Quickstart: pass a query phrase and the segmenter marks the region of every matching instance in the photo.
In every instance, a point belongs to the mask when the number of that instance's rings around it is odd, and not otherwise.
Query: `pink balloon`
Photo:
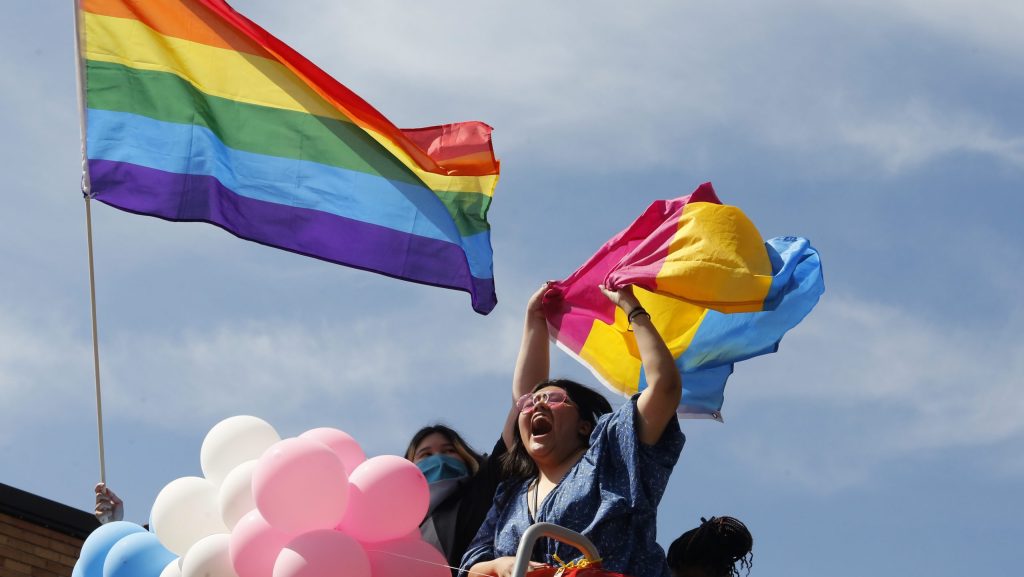
[[[393,540],[407,535],[417,528],[426,514],[429,504],[429,491],[427,481],[415,464],[399,456],[385,455],[369,459],[355,469],[349,479],[350,487],[349,504],[338,528],[364,543],[369,543]]]
[[[274,444],[260,457],[253,474],[253,494],[257,508],[266,521],[277,529],[295,534],[318,529],[334,528],[343,517],[348,499],[348,484],[344,465],[331,449],[319,442],[301,438],[289,438]]]
[[[441,552],[417,536],[413,538],[407,538],[368,545],[367,550],[373,577],[382,577],[399,576],[406,577],[451,577],[451,572],[447,566],[447,561]]]
[[[273,528],[260,514],[258,510],[254,510],[243,517],[236,525],[231,533],[229,549],[232,566],[239,577],[272,577],[274,565],[279,553],[295,535]]]
[[[397,538],[394,540],[410,540],[408,539],[417,540],[422,540],[422,533],[419,527],[418,527],[407,534]]]
[[[290,541],[277,557],[272,577],[370,577],[371,573],[369,558],[361,545],[353,538],[340,532],[331,530],[319,530],[303,534]]]
[[[366,455],[354,438],[339,429],[325,427],[314,429],[304,432],[298,437],[315,440],[328,446],[339,458],[345,466],[346,472],[349,476],[357,466],[366,460]]]

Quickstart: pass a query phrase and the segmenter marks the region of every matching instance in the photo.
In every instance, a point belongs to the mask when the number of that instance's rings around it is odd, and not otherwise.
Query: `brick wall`
[[[0,483],[0,577],[70,577],[84,540],[99,524],[91,514],[4,484]]]
[[[83,540],[0,512],[0,577],[70,577],[74,565],[78,557]]]

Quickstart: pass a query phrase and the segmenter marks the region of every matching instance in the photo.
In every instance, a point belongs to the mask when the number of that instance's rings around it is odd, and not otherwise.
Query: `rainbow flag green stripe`
[[[82,0],[87,114],[87,153],[93,198],[124,210],[174,220],[210,222],[248,240],[407,280],[470,292],[475,310],[486,315],[496,304],[489,226],[486,219],[498,173],[487,125],[471,122],[408,130],[398,129],[363,100],[220,0],[169,0],[155,3],[136,0]]]
[[[291,110],[256,105],[205,94],[179,76],[166,72],[137,69],[111,62],[89,61],[87,65],[88,84],[87,103],[89,108],[133,113],[162,121],[203,126],[215,133],[225,145],[238,150],[320,163],[378,175],[388,179],[417,184],[423,184],[407,167],[391,155],[363,130],[352,123]]]
[[[88,85],[87,102],[90,109],[131,113],[166,122],[202,126],[213,132],[224,145],[233,149],[271,156],[319,163],[379,176],[388,180],[425,187],[420,179],[364,131],[351,123],[294,111],[249,104],[205,94],[175,74],[131,68],[120,64],[90,61],[87,65]],[[481,193],[434,191],[439,199],[444,203],[462,236],[470,236],[489,230],[486,216],[492,197]],[[123,90],[123,86],[132,86],[132,91]]]

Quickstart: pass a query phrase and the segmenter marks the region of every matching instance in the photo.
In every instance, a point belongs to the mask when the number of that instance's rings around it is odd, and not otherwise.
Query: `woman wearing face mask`
[[[482,456],[473,451],[457,432],[446,426],[438,424],[422,428],[412,438],[404,456],[419,467],[429,483],[430,501],[427,515],[420,527],[422,537],[441,551],[449,561],[449,565],[457,566],[462,555],[485,517],[500,479],[500,456],[506,452],[505,440],[499,439],[490,455]]]
[[[512,402],[500,437],[489,455],[481,456],[472,450],[457,432],[444,425],[435,425],[422,428],[412,437],[404,457],[417,464],[428,480],[431,497],[427,516],[420,527],[423,538],[442,551],[451,566],[457,567],[464,553],[490,509],[497,488],[502,478],[501,460],[513,442],[514,430],[519,414],[516,401],[537,383],[547,378],[547,367],[525,363],[521,354],[514,373]],[[546,289],[546,284],[532,296],[527,307],[531,312],[524,327],[523,350],[528,351],[547,346],[547,330],[541,306],[542,297]]]
[[[552,522],[586,535],[597,546],[605,570],[640,577],[670,577],[664,551],[656,542],[656,509],[684,442],[675,413],[681,394],[681,379],[670,352],[629,286],[617,291],[602,290],[623,312],[630,324],[643,365],[646,388],[613,412],[604,397],[580,384],[562,379],[542,382],[518,400],[517,426],[503,464],[508,479],[499,488],[492,508],[462,560],[462,575],[486,575],[504,577],[510,575],[521,534],[535,522]],[[525,340],[519,362],[528,372],[547,374],[549,363],[546,321],[528,310],[527,323],[535,322],[534,341]],[[577,550],[556,540],[540,539],[532,553],[531,561],[553,565],[580,557]],[[548,299],[556,302],[560,295],[550,290]]]

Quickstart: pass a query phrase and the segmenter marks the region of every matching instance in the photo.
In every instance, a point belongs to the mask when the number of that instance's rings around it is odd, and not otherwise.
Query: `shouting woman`
[[[580,384],[566,380],[542,381],[517,400],[518,416],[511,447],[502,464],[509,479],[503,483],[483,525],[462,560],[462,573],[508,577],[522,533],[535,522],[551,522],[584,534],[599,548],[604,569],[640,577],[670,577],[664,551],[656,542],[656,510],[684,443],[675,412],[681,396],[681,377],[670,352],[629,286],[613,292],[602,287],[604,294],[623,311],[633,331],[645,372],[647,387],[613,412],[603,396]],[[527,333],[517,364],[530,374],[549,373],[549,345],[542,300],[534,297],[527,309]],[[530,556],[534,562],[552,565],[579,557],[572,547],[554,540],[541,539]],[[547,300],[558,300],[557,291],[549,290]]]

